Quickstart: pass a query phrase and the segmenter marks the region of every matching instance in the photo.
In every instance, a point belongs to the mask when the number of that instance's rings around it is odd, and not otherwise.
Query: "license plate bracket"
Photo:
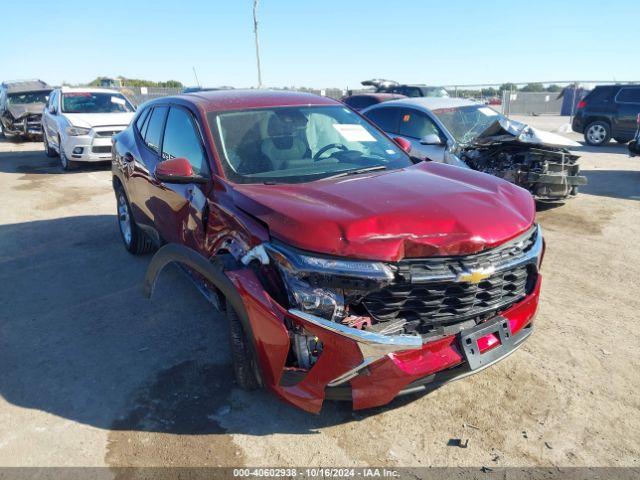
[[[498,316],[469,329],[463,330],[460,334],[460,342],[466,360],[471,370],[476,370],[489,364],[508,353],[515,345],[511,331],[509,322],[505,317]],[[478,344],[478,340],[483,337],[493,333],[498,337],[500,344],[481,354]]]

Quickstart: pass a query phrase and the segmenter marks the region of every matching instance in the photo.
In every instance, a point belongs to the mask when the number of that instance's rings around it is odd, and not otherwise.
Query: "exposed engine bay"
[[[490,145],[462,149],[460,157],[470,168],[499,177],[524,188],[531,192],[536,200],[558,201],[574,196],[578,193],[578,186],[586,184],[586,177],[579,175],[580,168],[577,162],[580,157],[562,148],[541,146],[537,147],[532,145],[517,143],[502,143],[498,142]]]
[[[587,183],[586,177],[580,175],[579,156],[572,153],[564,145],[580,145],[554,134],[538,130],[518,122],[502,120],[497,122],[475,139],[472,143],[458,147],[457,157],[472,169],[493,175],[504,179],[530,191],[536,200],[547,201],[557,201],[575,196],[578,192],[578,187]]]

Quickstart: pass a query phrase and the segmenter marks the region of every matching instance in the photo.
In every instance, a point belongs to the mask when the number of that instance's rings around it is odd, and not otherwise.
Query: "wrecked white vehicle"
[[[567,149],[581,145],[557,134],[537,129],[509,119],[488,106],[467,100],[451,98],[413,98],[387,102],[366,109],[362,113],[390,135],[403,138],[411,143],[411,155],[419,159],[446,163],[487,173],[507,180],[530,191],[536,200],[547,201],[560,201],[576,195],[580,185],[586,185],[586,177],[579,175],[578,157]]]
[[[4,82],[0,86],[0,120],[3,134],[9,138],[18,138],[29,139],[42,136],[42,113],[52,90],[51,86],[40,80],[28,81]]]

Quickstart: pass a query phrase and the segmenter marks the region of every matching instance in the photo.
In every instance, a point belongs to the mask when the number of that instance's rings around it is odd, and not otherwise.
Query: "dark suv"
[[[607,144],[612,137],[620,143],[626,143],[633,139],[637,127],[636,122],[637,116],[640,112],[640,85],[607,85],[595,87],[577,106],[577,110],[572,123],[572,129],[576,132],[584,134],[585,142],[590,145],[597,146]]]

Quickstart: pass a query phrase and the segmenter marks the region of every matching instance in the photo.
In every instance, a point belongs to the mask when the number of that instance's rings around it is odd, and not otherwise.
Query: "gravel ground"
[[[296,410],[264,392],[247,394],[233,387],[224,321],[178,271],[170,270],[161,277],[153,302],[141,297],[142,278],[150,257],[133,258],[120,246],[108,168],[94,167],[63,175],[54,160],[45,157],[40,144],[0,144],[0,466],[140,466],[161,465],[380,466],[640,466],[640,386],[637,317],[640,306],[640,252],[640,160],[627,158],[625,147],[613,143],[603,148],[580,147],[583,169],[590,183],[576,199],[538,213],[547,241],[542,298],[535,334],[518,352],[492,368],[427,395],[405,397],[384,408],[354,413],[344,404],[328,404],[318,417]],[[555,131],[567,118],[532,117],[525,121]],[[468,449],[446,445],[453,438],[469,439]]]

